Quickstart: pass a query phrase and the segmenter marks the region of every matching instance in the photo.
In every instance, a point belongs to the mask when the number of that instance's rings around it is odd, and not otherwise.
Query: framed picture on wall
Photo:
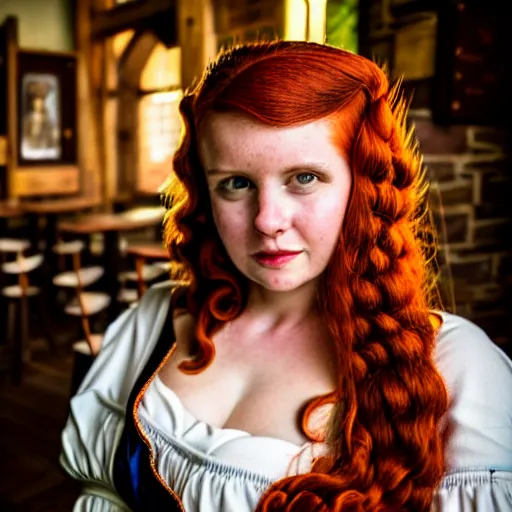
[[[22,77],[21,90],[21,104],[20,159],[30,161],[47,160],[56,161],[60,160],[62,154],[61,133],[61,119],[62,115],[60,101],[61,93],[59,80],[55,74],[33,73],[27,73]]]
[[[17,158],[19,167],[43,165],[75,164],[77,159],[76,82],[76,57],[72,54],[20,51],[18,58],[18,150]]]

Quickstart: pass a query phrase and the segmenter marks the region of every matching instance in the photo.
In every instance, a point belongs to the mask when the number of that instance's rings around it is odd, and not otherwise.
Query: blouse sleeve
[[[168,286],[160,285],[148,290],[136,308],[127,310],[110,325],[105,334],[103,345],[77,392],[71,399],[68,418],[61,437],[60,464],[71,477],[83,483],[83,490],[74,507],[73,512],[116,512],[129,510],[116,492],[113,480],[113,462],[116,448],[123,430],[126,406],[133,384],[151,353],[168,313],[170,290]]]
[[[72,512],[131,512],[127,505],[120,501],[117,495],[113,493],[101,492],[85,488],[82,493],[75,502]]]
[[[450,402],[448,410],[441,423],[442,436],[445,442],[445,455],[447,470],[435,495],[431,512],[512,512],[512,362],[502,350],[477,326],[465,319],[452,314],[443,314],[444,322],[438,337],[435,360],[448,388]]]

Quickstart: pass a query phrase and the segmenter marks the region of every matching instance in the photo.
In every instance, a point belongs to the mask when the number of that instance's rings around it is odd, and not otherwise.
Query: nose
[[[259,190],[257,198],[257,210],[254,221],[254,226],[257,231],[269,237],[274,237],[285,232],[291,225],[293,213],[289,199],[277,187],[273,188],[267,187]]]

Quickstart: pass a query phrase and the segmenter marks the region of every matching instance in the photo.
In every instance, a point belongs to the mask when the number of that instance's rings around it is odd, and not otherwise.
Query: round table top
[[[85,214],[76,220],[61,222],[58,226],[58,230],[66,232],[80,234],[88,234],[102,232],[112,232],[129,231],[159,225],[162,221],[166,208],[158,207],[156,208],[138,208],[120,213],[109,213]]]
[[[160,244],[134,244],[126,248],[126,254],[137,256],[144,258],[150,259],[169,260],[169,253],[167,249]]]
[[[98,198],[86,197],[68,197],[51,200],[33,201],[28,201],[20,202],[19,206],[24,213],[47,214],[52,214],[65,213],[92,208],[101,204],[101,202]]]

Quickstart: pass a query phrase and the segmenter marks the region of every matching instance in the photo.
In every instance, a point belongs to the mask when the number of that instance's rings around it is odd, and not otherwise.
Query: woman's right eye
[[[251,183],[248,179],[241,176],[235,176],[224,180],[219,183],[219,188],[224,191],[228,192],[232,192],[239,191],[247,189],[251,187]]]

